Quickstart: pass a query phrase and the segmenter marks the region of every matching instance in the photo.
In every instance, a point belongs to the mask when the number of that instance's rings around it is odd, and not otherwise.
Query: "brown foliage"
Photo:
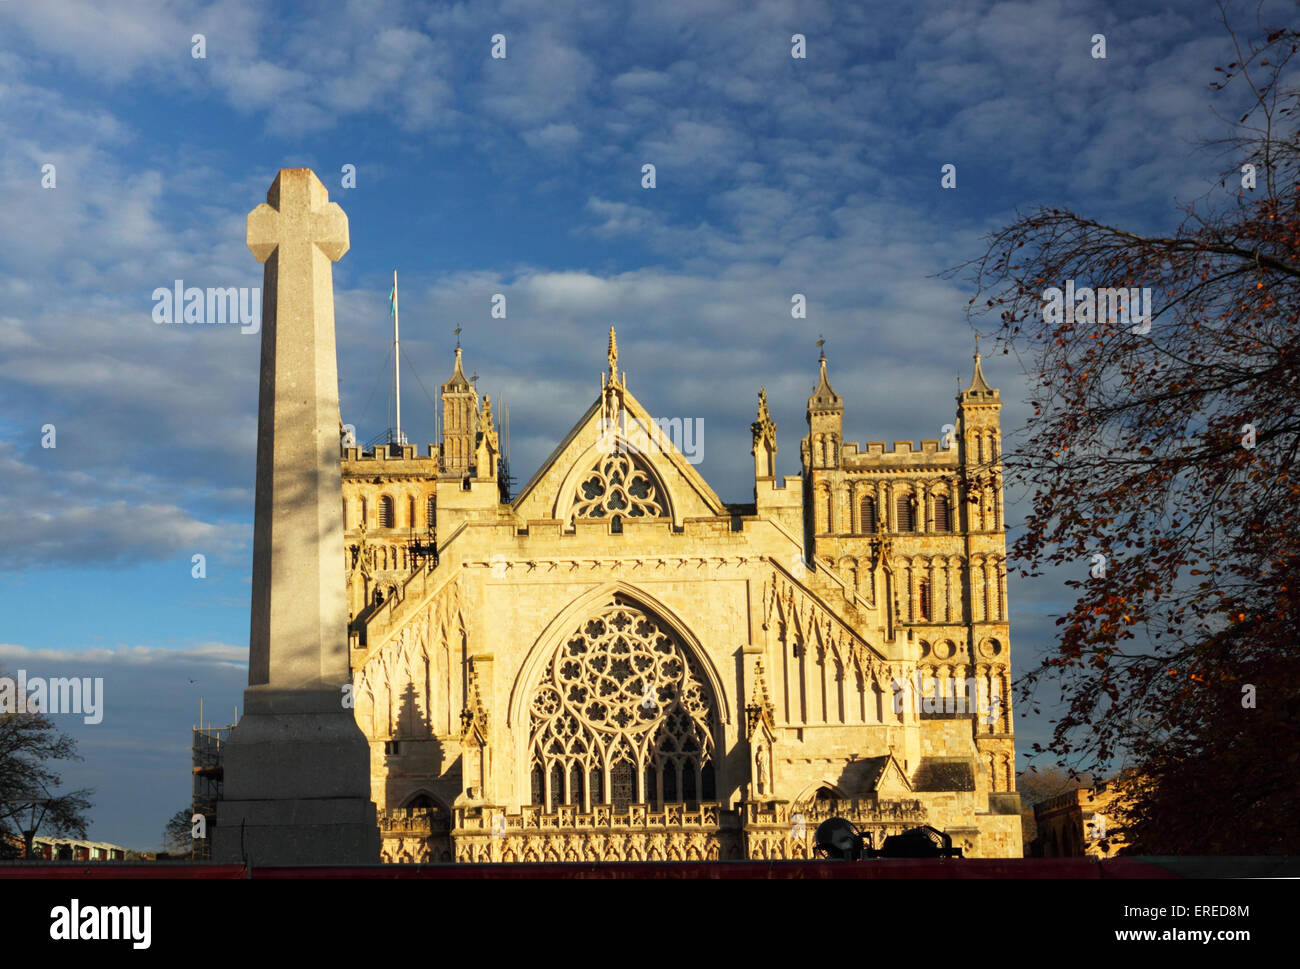
[[[1020,573],[1033,577],[1049,565],[1075,569],[1078,600],[1061,619],[1057,649],[1019,683],[1026,700],[1041,680],[1059,683],[1066,706],[1047,749],[1062,759],[1107,771],[1121,755],[1134,759],[1143,779],[1123,838],[1143,853],[1267,853],[1294,848],[1299,832],[1300,706],[1288,665],[1295,662],[1300,580],[1300,142],[1296,127],[1300,93],[1285,84],[1300,32],[1264,29],[1212,87],[1249,95],[1251,106],[1221,146],[1233,159],[1222,185],[1238,186],[1241,164],[1255,164],[1259,183],[1227,202],[1188,205],[1177,232],[1148,237],[1059,209],[1039,209],[992,235],[985,255],[969,264],[978,288],[971,313],[1000,313],[999,341],[1025,361],[1034,380],[1025,446],[1006,458],[1007,479],[1033,492],[1025,529],[1012,548]],[[1151,287],[1153,319],[1146,335],[1098,314],[1048,321],[1043,292],[1068,280],[1092,287]],[[1105,576],[1090,576],[1090,563],[1095,552],[1106,556]],[[1245,685],[1258,689],[1257,708],[1243,708]]]

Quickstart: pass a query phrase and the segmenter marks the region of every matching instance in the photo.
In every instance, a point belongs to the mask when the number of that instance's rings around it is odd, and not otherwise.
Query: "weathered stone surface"
[[[224,799],[219,803],[213,858],[262,864],[365,863],[379,861],[379,839],[374,805],[369,794],[367,743],[342,701],[344,685],[350,683],[344,582],[337,366],[333,316],[332,264],[348,250],[348,219],[310,169],[282,169],[266,198],[248,217],[247,239],[250,250],[264,264],[261,370],[249,680],[244,715],[224,747]]]

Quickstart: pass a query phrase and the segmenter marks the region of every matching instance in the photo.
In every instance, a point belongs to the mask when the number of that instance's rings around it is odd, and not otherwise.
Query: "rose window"
[[[554,810],[563,803],[587,811],[592,805],[609,804],[622,811],[631,803],[697,803],[716,799],[716,781],[713,760],[715,718],[708,688],[698,667],[663,624],[620,595],[582,623],[555,652],[531,700],[531,802]]]

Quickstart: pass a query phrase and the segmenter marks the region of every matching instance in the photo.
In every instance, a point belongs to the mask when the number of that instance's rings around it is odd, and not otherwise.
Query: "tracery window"
[[[616,451],[601,456],[595,467],[579,481],[572,514],[575,518],[660,517],[666,515],[666,507],[654,474],[627,453]]]
[[[532,802],[553,809],[560,803],[573,803],[586,811],[591,805],[610,804],[619,812],[634,803],[696,803],[716,797],[716,774],[713,764],[716,715],[704,674],[667,626],[625,596],[616,595],[578,627],[556,651],[532,696],[530,730]],[[556,794],[568,778],[568,790]]]

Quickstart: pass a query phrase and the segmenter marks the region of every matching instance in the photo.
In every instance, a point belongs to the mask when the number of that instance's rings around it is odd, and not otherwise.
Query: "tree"
[[[1144,235],[1058,208],[1039,208],[992,235],[984,255],[966,265],[976,285],[971,314],[1000,313],[997,336],[1030,370],[1032,411],[1022,447],[1004,461],[1008,481],[1032,491],[1031,511],[1012,551],[1022,576],[1038,576],[1046,566],[1068,567],[1079,598],[1062,618],[1057,649],[1019,683],[1025,701],[1041,681],[1059,683],[1066,706],[1046,750],[1104,772],[1122,758],[1138,769],[1121,835],[1135,850],[1148,853],[1271,853],[1292,850],[1300,832],[1300,708],[1292,678],[1300,610],[1300,206],[1300,94],[1288,81],[1300,31],[1266,28],[1244,45],[1224,19],[1238,56],[1211,87],[1245,105],[1226,138],[1213,143],[1232,160],[1217,193],[1184,207],[1184,221],[1169,235]],[[1078,287],[1073,308],[1064,302],[1067,280]]]
[[[166,824],[164,831],[164,848],[173,856],[189,856],[193,850],[192,827],[192,809],[187,807],[177,811]]]
[[[83,759],[76,753],[75,739],[57,731],[50,717],[34,712],[0,712],[0,836],[9,835],[23,838],[26,857],[31,857],[35,835],[43,829],[55,835],[85,838],[88,821],[85,813],[92,807],[89,796],[94,792],[88,789],[57,793],[62,781],[48,765],[50,761]]]

